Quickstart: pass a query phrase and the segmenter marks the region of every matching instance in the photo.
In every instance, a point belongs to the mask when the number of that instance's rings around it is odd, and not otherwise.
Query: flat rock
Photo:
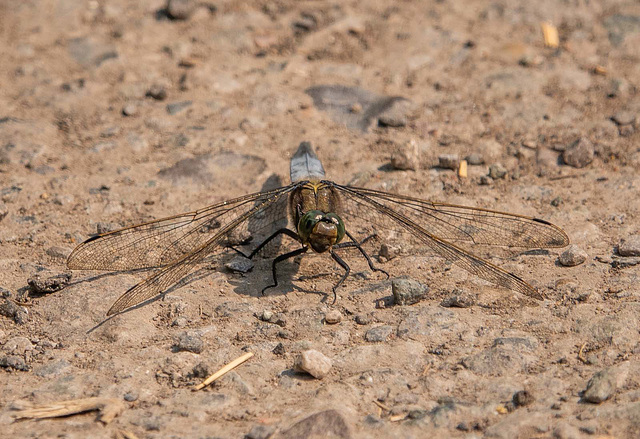
[[[415,280],[407,278],[397,278],[392,280],[392,292],[394,299],[394,303],[398,305],[411,305],[417,303],[426,297],[430,289],[425,285]]]
[[[576,245],[572,244],[558,257],[558,262],[564,266],[571,267],[579,265],[585,262],[587,257],[588,256],[586,252]]]
[[[589,381],[584,392],[583,391],[582,399],[587,402],[599,404],[610,398],[615,393],[617,386],[618,374],[616,368],[608,368],[596,373]]]
[[[618,248],[618,253],[622,256],[640,256],[640,235],[632,235],[620,241]]]
[[[310,439],[333,438],[338,439],[347,439],[352,438],[348,424],[339,412],[335,410],[327,410],[309,416],[296,423],[289,428],[278,435],[277,439],[297,439],[301,438]]]
[[[252,270],[254,266],[254,264],[252,260],[242,256],[236,256],[230,261],[225,264],[225,268],[231,271],[242,273],[246,273]]]
[[[71,273],[63,273],[44,278],[39,275],[35,275],[28,279],[27,282],[32,291],[39,294],[46,294],[58,291],[64,288],[68,284],[72,277]]]
[[[387,325],[384,325],[369,329],[365,334],[365,340],[369,342],[382,342],[387,341],[394,331],[394,327]]]

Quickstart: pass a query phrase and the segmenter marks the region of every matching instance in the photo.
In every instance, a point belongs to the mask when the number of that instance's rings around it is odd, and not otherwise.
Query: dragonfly
[[[414,197],[336,183],[326,179],[323,165],[309,142],[302,142],[290,162],[291,184],[274,189],[263,191],[220,202],[198,210],[151,221],[93,236],[76,247],[67,260],[69,269],[120,271],[156,268],[155,272],[123,293],[107,311],[108,316],[117,314],[155,298],[182,280],[209,256],[224,251],[230,247],[238,251],[237,246],[254,242],[253,236],[262,238],[247,257],[252,258],[277,237],[289,236],[298,248],[275,257],[272,263],[273,284],[262,290],[278,286],[276,267],[280,262],[307,252],[328,253],[345,272],[333,288],[335,302],[337,288],[341,286],[350,273],[350,267],[340,255],[341,249],[357,249],[366,259],[371,270],[387,273],[377,268],[363,246],[371,237],[384,236],[405,243],[420,244],[446,260],[489,282],[539,300],[544,296],[523,279],[473,254],[456,243],[464,243],[527,248],[559,248],[569,245],[569,238],[561,228],[543,219],[479,208],[429,201]],[[359,237],[364,233],[369,235],[363,239]]]

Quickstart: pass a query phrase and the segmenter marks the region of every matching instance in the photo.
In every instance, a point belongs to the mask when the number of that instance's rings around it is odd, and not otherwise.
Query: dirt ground
[[[618,245],[631,245],[639,232],[640,148],[640,3],[633,1],[522,1],[513,0],[365,1],[361,2],[273,0],[192,2],[132,1],[29,0],[0,2],[0,285],[3,295],[0,320],[0,437],[126,437],[155,438],[434,437],[563,438],[640,436],[640,293],[638,256],[622,256]],[[232,254],[211,259],[162,299],[105,321],[107,310],[122,293],[149,274],[67,271],[65,260],[75,246],[94,233],[191,210],[289,181],[288,162],[300,141],[312,141],[331,180],[418,197],[539,217],[562,227],[587,260],[570,268],[557,261],[563,249],[533,251],[467,247],[532,284],[547,296],[541,302],[482,281],[421,248],[406,247],[384,259],[374,250],[374,261],[394,278],[406,276],[430,287],[428,295],[416,305],[393,305],[391,280],[370,271],[357,253],[347,255],[353,270],[332,306],[330,296],[309,291],[329,291],[342,272],[327,255],[303,255],[281,269],[281,286],[260,294],[271,278],[270,258],[257,258],[253,270],[243,275],[224,268]],[[107,398],[121,413],[100,423],[96,411],[54,419],[16,421],[20,407],[92,397]],[[311,348],[333,361],[329,373],[320,380],[292,370],[298,354]],[[208,388],[194,393],[190,387],[247,351],[255,355]],[[26,282],[71,272],[70,284],[58,291],[36,293]],[[468,176],[458,176],[458,160],[468,158]]]

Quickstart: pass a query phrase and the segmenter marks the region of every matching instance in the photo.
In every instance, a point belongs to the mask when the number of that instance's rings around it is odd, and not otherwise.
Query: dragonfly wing
[[[564,247],[569,244],[569,238],[563,230],[547,221],[531,217],[479,208],[432,202],[416,198],[367,189],[335,185],[340,189],[360,195],[362,200],[369,199],[406,217],[442,240],[462,241],[480,244],[527,248],[545,248]],[[387,215],[381,215],[379,227],[392,226],[397,228],[397,223]]]
[[[228,230],[229,223],[240,227],[239,218],[248,218],[248,213],[252,212],[251,228],[257,230],[276,223],[280,226],[287,220],[286,196],[296,185],[291,185],[274,190],[257,193],[218,203],[202,209],[125,228],[92,237],[78,246],[67,259],[67,266],[72,269],[85,269],[114,271],[165,266],[183,258],[205,243],[217,238],[216,244],[222,244],[226,235],[230,240],[232,230]],[[253,209],[262,204],[262,209]],[[256,230],[245,230],[250,234]]]
[[[406,197],[365,189],[354,188],[333,184],[340,192],[344,214],[351,215],[377,227],[404,231],[425,244],[439,255],[483,279],[537,299],[542,299],[542,295],[526,282],[515,275],[468,252],[442,238],[465,240],[483,244],[512,245],[527,247],[540,246],[563,246],[569,243],[564,231],[545,221],[505,213],[444,204],[431,203],[410,197]],[[542,238],[537,238],[536,231],[544,232]],[[503,224],[509,227],[506,232],[500,229]],[[474,221],[475,215],[479,217],[479,221]]]
[[[122,295],[111,307],[107,315],[116,314],[145,301],[161,293],[187,275],[204,258],[216,249],[227,236],[241,226],[247,224],[248,220],[252,219],[255,226],[270,224],[277,220],[280,216],[279,212],[287,200],[289,192],[298,185],[291,185],[280,189],[261,193],[239,199],[228,201],[226,206],[231,205],[232,217],[224,217],[222,225],[214,236],[196,248],[192,248],[190,253],[172,262],[167,266],[133,287]],[[245,198],[252,202],[249,208],[240,209],[239,206],[244,206]]]

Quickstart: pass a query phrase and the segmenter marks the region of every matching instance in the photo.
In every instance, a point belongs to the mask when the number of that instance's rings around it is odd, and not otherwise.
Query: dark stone
[[[577,168],[583,168],[592,162],[595,154],[593,144],[588,139],[581,137],[566,148],[562,154],[563,162],[568,165]]]
[[[430,289],[425,285],[412,279],[406,278],[398,278],[392,280],[392,292],[395,304],[400,305],[411,305],[417,303],[426,297]]]
[[[186,332],[179,335],[174,348],[177,351],[186,351],[194,353],[199,354],[204,350],[204,343],[199,335],[190,334]]]
[[[29,278],[27,282],[32,292],[39,294],[47,294],[61,290],[68,284],[72,277],[71,273],[63,273],[42,279],[39,275],[35,275]]]
[[[529,392],[525,390],[522,390],[514,393],[512,400],[513,404],[517,407],[521,407],[526,406],[534,402],[535,400],[534,396]]]
[[[393,326],[386,325],[382,325],[384,326],[379,326],[368,330],[365,334],[365,340],[371,342],[383,342],[389,339],[389,337],[393,334],[394,330]]]

